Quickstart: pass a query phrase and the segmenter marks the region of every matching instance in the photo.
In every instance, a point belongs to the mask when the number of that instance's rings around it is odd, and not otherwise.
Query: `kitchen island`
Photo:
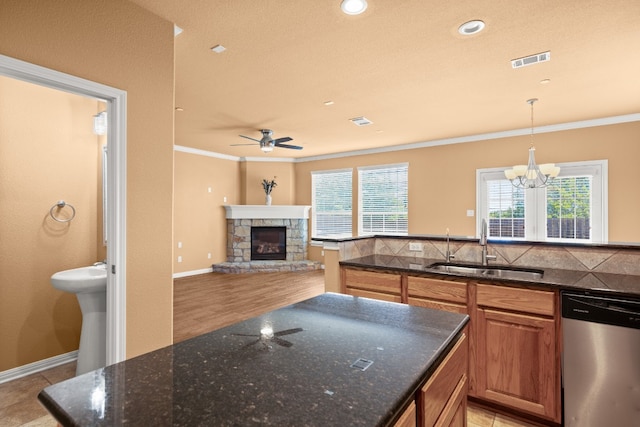
[[[424,390],[425,383],[434,377],[451,349],[458,341],[469,318],[465,315],[349,296],[329,293],[179,343],[45,388],[37,397],[62,426],[163,425],[183,426],[202,425],[223,426],[239,425],[317,426],[346,425],[377,426],[394,425],[405,411]],[[422,407],[433,403],[424,397],[419,401],[418,418]]]

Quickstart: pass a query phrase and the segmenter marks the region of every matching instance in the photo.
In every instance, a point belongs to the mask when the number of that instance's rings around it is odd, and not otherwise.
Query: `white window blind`
[[[408,164],[400,164],[372,167],[358,168],[359,180],[359,222],[359,235],[376,234],[407,234],[408,230]]]
[[[312,238],[329,238],[352,237],[352,169],[312,172]]]
[[[510,181],[504,179],[499,180],[487,180],[488,204],[488,236],[492,237],[522,239],[525,237],[525,203],[524,190],[515,188]]]

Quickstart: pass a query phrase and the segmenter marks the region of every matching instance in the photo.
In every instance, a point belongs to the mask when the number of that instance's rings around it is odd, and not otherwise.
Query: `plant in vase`
[[[273,189],[277,184],[275,180],[277,177],[274,176],[274,179],[272,180],[263,179],[262,184],[266,197],[266,205],[271,205],[271,193]]]

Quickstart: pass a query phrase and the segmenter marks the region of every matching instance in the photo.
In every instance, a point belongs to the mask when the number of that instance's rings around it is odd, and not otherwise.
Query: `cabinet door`
[[[477,378],[477,395],[482,398],[557,421],[558,397],[559,391],[556,386],[556,372],[557,374],[555,324],[554,320],[537,316],[504,312],[485,308],[478,308],[476,328],[477,338],[476,372]]]

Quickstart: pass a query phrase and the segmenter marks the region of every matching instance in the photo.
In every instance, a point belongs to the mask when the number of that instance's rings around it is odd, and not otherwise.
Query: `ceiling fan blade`
[[[242,135],[238,135],[241,137],[255,141],[259,143],[260,143],[260,140],[250,137]]]
[[[230,146],[247,146],[251,145],[252,146],[259,145],[259,141],[258,143],[252,143],[236,144],[230,144]]]
[[[300,150],[304,148],[300,146],[286,144],[282,144],[276,143],[275,145],[276,147],[292,149]]]
[[[292,138],[288,137],[284,137],[276,139],[273,141],[277,144],[275,145],[282,143],[290,141],[292,141]]]
[[[281,346],[286,347],[292,347],[293,345],[294,344],[288,341],[274,336],[271,340]]]
[[[289,329],[277,332],[274,333],[274,336],[282,336],[297,333],[303,331],[303,329],[301,328],[291,328],[293,329]]]

